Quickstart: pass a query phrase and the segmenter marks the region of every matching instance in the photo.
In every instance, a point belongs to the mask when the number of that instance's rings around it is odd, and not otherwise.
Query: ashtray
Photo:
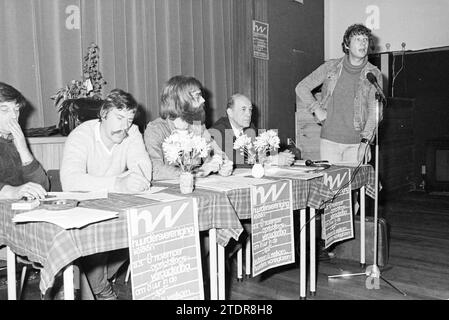
[[[55,200],[49,199],[45,199],[47,200],[41,200],[40,203],[40,208],[50,210],[65,210],[73,208],[78,206],[79,201],[78,200],[70,199],[53,199]]]

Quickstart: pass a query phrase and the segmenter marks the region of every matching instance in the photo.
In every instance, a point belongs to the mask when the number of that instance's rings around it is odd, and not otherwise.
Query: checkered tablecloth
[[[264,177],[264,179],[270,179],[275,180],[288,179],[292,180],[293,210],[302,209],[307,207],[317,209],[323,209],[327,202],[333,198],[334,194],[329,188],[324,185],[322,176],[307,180],[303,180],[292,178],[284,178]],[[365,186],[369,195],[373,197],[374,191],[374,179],[375,179],[373,167],[369,165],[365,165],[358,168],[350,167],[332,166],[331,169],[340,168],[349,168],[351,172],[351,187],[353,190]],[[228,197],[240,219],[251,219],[250,200],[250,188],[245,189],[237,189],[225,192]]]
[[[37,267],[41,268],[40,291],[44,292],[53,285],[55,276],[65,267],[80,257],[102,252],[114,250],[128,247],[126,210],[134,206],[156,203],[156,201],[130,195],[118,194],[109,194],[108,199],[102,199],[83,201],[80,206],[98,209],[113,210],[119,211],[118,218],[91,224],[80,229],[74,229],[66,230],[54,224],[43,222],[37,222],[18,224],[13,223],[12,219],[16,212],[11,210],[12,200],[0,201],[0,245],[7,245],[18,255],[27,257]],[[196,190],[192,195],[198,199],[199,230],[217,229],[217,242],[225,247],[231,238],[237,239],[243,230],[240,222],[233,208],[225,194],[216,192]],[[168,192],[179,194],[175,188],[168,188]]]
[[[135,206],[156,203],[156,201],[130,195],[116,194],[109,194],[108,199],[91,200],[82,202],[81,206],[98,209],[115,210],[120,211],[118,218],[89,225],[81,229],[75,229],[65,230],[51,223],[41,222],[15,224],[11,221],[15,213],[11,208],[11,200],[0,201],[0,245],[8,245],[16,254],[26,257],[41,269],[41,277],[40,288],[43,293],[53,285],[55,276],[65,267],[80,257],[96,253],[114,250],[128,247],[127,227],[125,210]],[[232,237],[237,240],[243,229],[239,219],[247,219],[251,218],[250,201],[250,189],[246,188],[224,192],[196,189],[191,195],[198,199],[199,230],[217,229],[217,242],[224,247]],[[333,193],[322,183],[322,176],[309,180],[292,179],[293,193],[293,209],[300,209],[308,207],[320,209],[323,203],[333,197]],[[353,190],[366,185],[368,190],[373,190],[374,182],[374,169],[370,166],[363,166],[356,172],[351,186]],[[164,185],[169,188],[163,191],[179,195],[178,186]],[[353,173],[355,168],[350,168]]]

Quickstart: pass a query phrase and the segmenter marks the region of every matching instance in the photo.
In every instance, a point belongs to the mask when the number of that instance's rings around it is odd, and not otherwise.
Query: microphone
[[[373,73],[369,72],[368,72],[366,76],[368,81],[375,86],[376,89],[378,94],[380,95],[383,101],[386,101],[386,98],[381,87],[379,85],[376,78]]]
[[[326,160],[317,161],[313,161],[309,159],[305,161],[305,165],[308,166],[312,166],[319,163],[328,163],[328,161]]]

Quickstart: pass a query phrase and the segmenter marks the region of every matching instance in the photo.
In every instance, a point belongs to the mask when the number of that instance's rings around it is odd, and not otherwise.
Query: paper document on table
[[[183,197],[167,193],[161,192],[161,193],[141,194],[136,195],[147,199],[155,200],[163,202],[166,202],[178,200],[185,199],[185,197]]]
[[[289,169],[283,168],[277,168],[273,167],[271,168],[265,169],[265,174],[266,176],[277,177],[282,177],[298,179],[303,180],[307,180],[322,176],[323,176],[323,173],[318,172],[311,172],[292,169],[288,168]]]
[[[233,171],[232,175],[235,176],[251,176],[251,168],[237,168]]]
[[[98,199],[103,199],[108,198],[108,192],[105,188],[101,190],[88,192],[48,192],[47,197],[51,200],[68,199],[72,199],[80,201]]]
[[[151,186],[149,190],[136,194],[134,195],[143,196],[152,194],[157,193],[165,189],[167,189],[167,187],[161,187]]]
[[[55,224],[65,229],[80,228],[93,223],[118,217],[118,212],[79,207],[66,210],[48,210],[42,209],[30,211],[16,215],[12,220],[14,223],[29,222],[47,222]]]
[[[235,189],[249,188],[252,185],[256,185],[273,182],[271,180],[246,177],[234,176],[222,177],[224,176],[211,176],[195,180],[195,186],[207,189],[218,191],[229,191]]]

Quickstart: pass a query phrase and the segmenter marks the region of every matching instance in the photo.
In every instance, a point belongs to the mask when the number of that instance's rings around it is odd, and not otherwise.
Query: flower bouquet
[[[209,154],[210,148],[210,144],[202,137],[193,133],[190,133],[186,130],[175,130],[170,136],[165,139],[162,145],[163,150],[168,163],[181,167],[182,172],[180,176],[180,187],[182,193],[191,193],[193,190],[193,176],[192,171],[197,167],[201,165],[201,159],[206,158]]]
[[[247,157],[248,164],[254,164],[252,172],[254,177],[262,177],[264,174],[263,165],[272,151],[277,151],[278,147],[279,149],[280,140],[275,130],[269,130],[262,133],[255,138],[254,141],[248,136],[244,134],[240,136],[235,140],[234,145],[234,149],[240,150],[241,154]]]

